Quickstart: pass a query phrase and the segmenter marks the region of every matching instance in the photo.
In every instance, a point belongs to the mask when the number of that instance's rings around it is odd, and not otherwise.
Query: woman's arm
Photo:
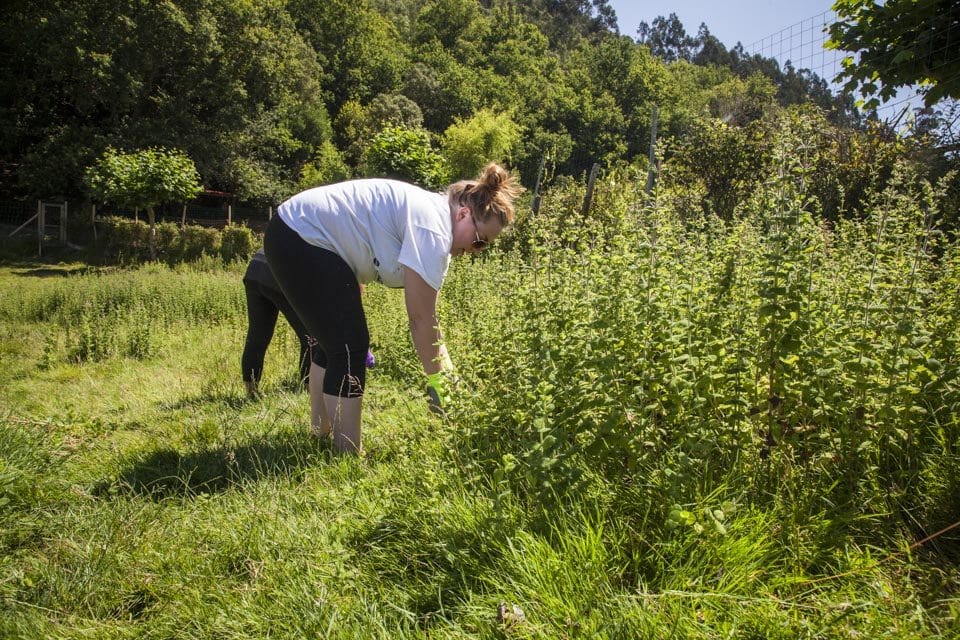
[[[404,290],[410,330],[415,349],[427,375],[435,374],[445,368],[441,364],[451,362],[442,343],[442,334],[439,328],[436,311],[438,292],[434,289],[417,273],[408,267],[404,267]]]

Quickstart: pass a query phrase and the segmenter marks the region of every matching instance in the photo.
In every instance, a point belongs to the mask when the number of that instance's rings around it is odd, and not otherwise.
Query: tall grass
[[[578,184],[548,192],[538,217],[522,221],[502,251],[455,263],[442,292],[442,322],[464,384],[443,421],[427,412],[399,292],[371,286],[364,297],[379,365],[367,379],[364,458],[337,458],[308,435],[308,402],[295,383],[297,341],[282,321],[267,358],[264,400],[247,402],[237,375],[245,322],[239,266],[145,267],[123,270],[64,269],[64,277],[20,267],[0,269],[0,607],[0,638],[444,637],[933,638],[958,634],[957,529],[926,539],[960,519],[957,405],[960,260],[956,240],[936,234],[937,193],[904,170],[888,190],[875,194],[862,219],[824,227],[804,196],[804,167],[785,153],[777,170],[735,221],[691,220],[670,201],[648,202],[631,182],[602,183],[591,216],[578,215]]]

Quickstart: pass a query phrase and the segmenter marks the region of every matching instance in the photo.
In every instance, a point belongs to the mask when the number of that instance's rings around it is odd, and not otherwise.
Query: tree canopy
[[[641,26],[638,39],[622,34],[607,0],[541,0],[519,3],[508,0],[76,0],[37,0],[12,4],[0,20],[0,164],[18,183],[0,185],[5,193],[82,197],[88,193],[82,174],[108,149],[178,148],[193,160],[204,185],[251,203],[275,204],[304,185],[370,172],[370,147],[410,137],[380,134],[389,129],[418,132],[412,150],[438,149],[449,154],[440,173],[457,174],[474,164],[475,153],[503,153],[524,179],[533,179],[544,156],[557,174],[582,175],[593,163],[646,165],[655,104],[661,138],[683,137],[712,117],[742,127],[787,105],[817,104],[835,125],[861,127],[864,122],[848,96],[834,96],[825,80],[807,70],[722,45],[704,24],[691,36],[674,14]],[[508,133],[509,144],[477,138],[484,131]]]
[[[146,210],[150,226],[150,254],[155,258],[155,208],[164,203],[188,201],[198,195],[202,189],[194,163],[183,151],[160,148],[150,148],[132,152],[123,152],[109,147],[96,162],[86,169],[84,177],[91,194],[99,201],[111,201],[121,205]]]

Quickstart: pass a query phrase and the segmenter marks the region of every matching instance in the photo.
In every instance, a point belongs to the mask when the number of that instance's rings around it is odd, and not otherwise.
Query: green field
[[[245,323],[240,263],[109,267],[7,260],[0,274],[0,638],[595,638],[945,638],[960,634],[960,529],[960,459],[958,455],[960,252],[952,236],[934,232],[924,194],[876,199],[861,220],[827,226],[813,220],[788,180],[769,184],[737,222],[689,221],[668,206],[644,206],[633,187],[601,187],[590,219],[562,213],[575,196],[558,188],[544,203],[543,218],[523,220],[499,250],[479,259],[455,261],[442,293],[441,319],[464,383],[444,420],[429,414],[399,292],[371,286],[364,297],[379,365],[368,377],[362,458],[338,458],[309,436],[308,398],[295,390],[296,339],[281,321],[268,356],[262,401],[246,401],[238,373]]]

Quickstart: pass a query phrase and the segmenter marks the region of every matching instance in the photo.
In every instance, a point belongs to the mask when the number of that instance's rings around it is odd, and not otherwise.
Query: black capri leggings
[[[283,314],[295,332],[299,341],[299,378],[302,384],[307,382],[311,357],[317,359],[317,355],[312,355],[307,331],[279,289],[254,280],[244,280],[248,321],[248,329],[241,361],[243,382],[259,382],[262,376],[265,354],[272,339],[279,314]]]
[[[314,356],[313,361],[326,369],[323,388],[324,394],[345,397],[357,397],[363,395],[366,373],[365,360],[370,340],[361,298],[360,286],[354,273],[342,258],[335,253],[307,243],[278,217],[274,216],[268,224],[264,236],[264,250],[271,270],[280,288],[311,336],[316,340],[322,353]]]

